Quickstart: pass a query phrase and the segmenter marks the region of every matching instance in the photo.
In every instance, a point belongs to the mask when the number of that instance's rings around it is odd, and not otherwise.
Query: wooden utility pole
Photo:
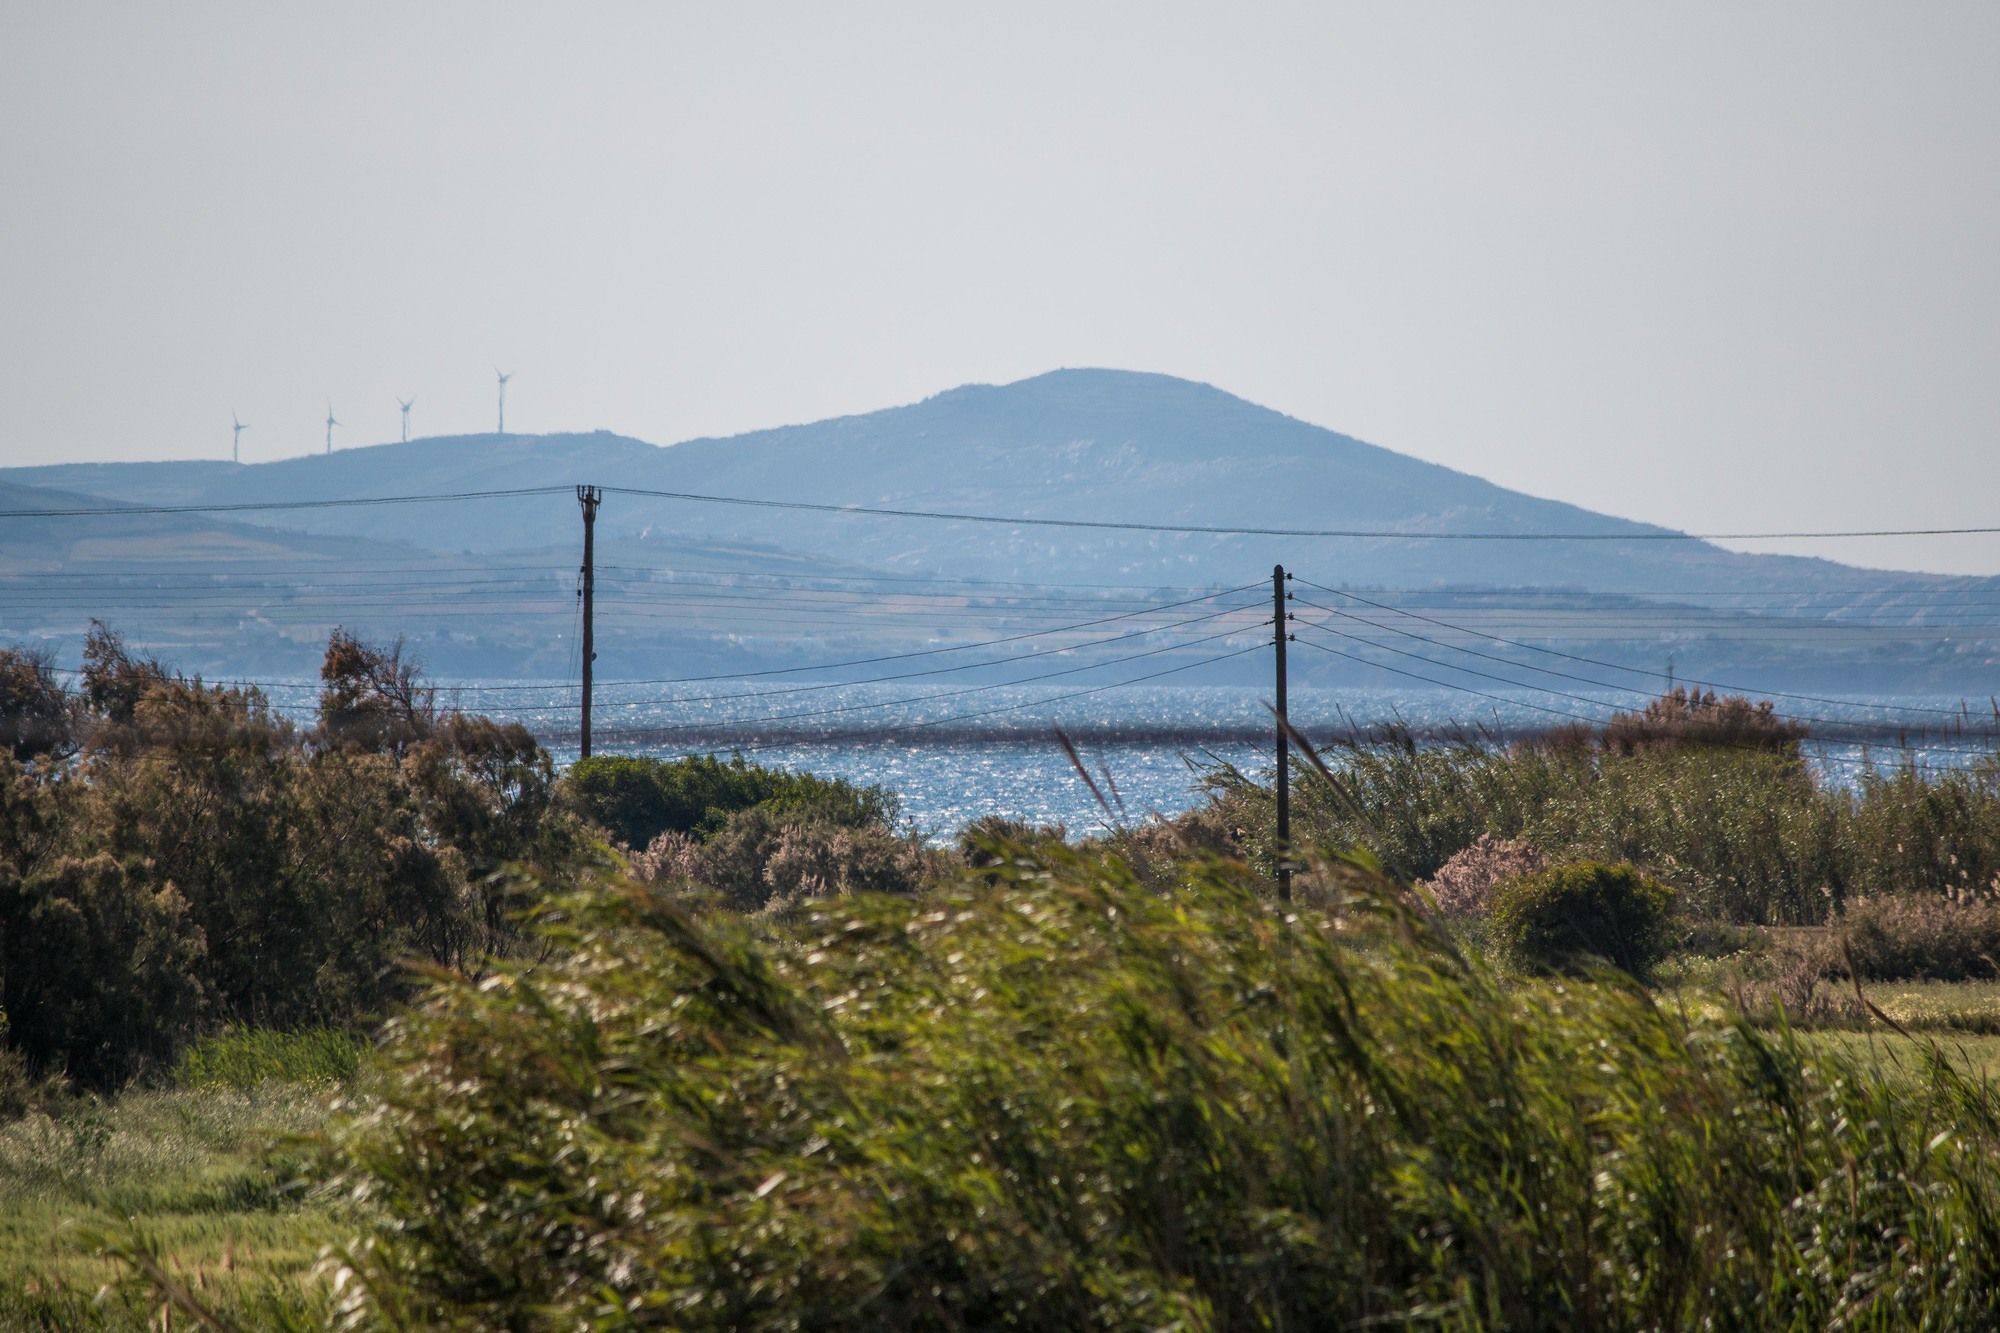
[[[580,758],[588,759],[592,752],[591,732],[594,649],[594,524],[601,497],[600,487],[579,485],[576,490],[583,516],[583,554],[581,570],[581,673]]]
[[[1275,674],[1275,729],[1276,861],[1279,896],[1288,902],[1292,895],[1292,878],[1290,824],[1289,757],[1290,740],[1287,731],[1287,645],[1286,572],[1280,563],[1273,568]]]

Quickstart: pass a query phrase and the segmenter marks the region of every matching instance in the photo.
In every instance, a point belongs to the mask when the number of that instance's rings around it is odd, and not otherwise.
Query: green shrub
[[[1668,928],[1673,895],[1670,889],[1627,865],[1580,862],[1560,866],[1504,884],[1493,898],[1490,917],[1495,940],[1517,965],[1533,969],[1568,970],[1600,959],[1642,979],[1665,954],[1670,943]]]
[[[22,764],[0,751],[0,1000],[12,1024],[8,1042],[38,1079],[65,1074],[101,1091],[142,1071],[170,1068],[186,1042],[223,1025],[285,1029],[366,1026],[414,990],[411,962],[473,970],[517,939],[518,865],[532,874],[565,875],[585,854],[576,819],[557,805],[551,761],[522,727],[419,708],[387,731],[362,725],[385,698],[398,708],[423,692],[408,665],[338,634],[329,648],[330,686],[366,667],[375,683],[344,694],[347,722],[306,733],[276,714],[257,690],[209,687],[129,654],[115,635],[97,625],[86,646],[84,687],[75,707],[83,748],[71,758]]]
[[[9,1018],[8,1040],[35,1070],[65,1073],[90,1086],[110,1086],[171,1062],[183,1042],[199,1031],[210,996],[203,980],[204,940],[186,902],[171,885],[156,889],[102,853],[87,859],[63,858],[26,879],[0,885],[0,1007]]]
[[[905,1329],[1360,1328],[1546,1329],[1995,1327],[2000,1311],[2000,1125],[1989,1094],[1938,1056],[1894,1087],[1867,1071],[1738,1024],[1703,1025],[1624,987],[1501,982],[1399,906],[1398,891],[1362,883],[1342,919],[1391,918],[1362,948],[1307,909],[1274,910],[1248,867],[1210,864],[1169,897],[1147,891],[1121,861],[1044,845],[999,894],[976,882],[916,900],[862,896],[803,910],[786,931],[688,915],[653,894],[579,894],[550,920],[547,956],[479,983],[448,978],[391,1027],[376,1100],[337,1136],[344,1183],[371,1229],[338,1279],[354,1322],[447,1328]]]
[[[1855,785],[1847,818],[1854,854],[1847,881],[1852,896],[1886,897],[1924,891],[1942,891],[1957,895],[2000,895],[2000,755],[1979,764],[1946,772],[1927,772],[1910,763],[1863,770]]]
[[[880,787],[860,787],[842,780],[757,766],[738,756],[726,761],[710,756],[689,756],[675,760],[625,756],[595,756],[575,763],[564,777],[563,789],[573,809],[630,848],[645,849],[663,832],[706,836],[719,830],[731,814],[760,804],[776,812],[852,827],[893,824],[898,809],[894,797]]]

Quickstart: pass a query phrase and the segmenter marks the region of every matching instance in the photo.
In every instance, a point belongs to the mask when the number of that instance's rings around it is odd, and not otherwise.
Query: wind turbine
[[[498,386],[498,428],[497,433],[505,435],[504,417],[505,392],[508,381],[513,377],[513,373],[502,373],[496,365],[495,370]]]
[[[238,420],[236,415],[232,410],[232,461],[240,464],[240,435],[248,426]]]
[[[340,424],[335,417],[329,400],[326,422],[326,439],[325,452],[330,455],[333,429]]]
[[[409,439],[409,416],[415,400],[413,396],[409,401],[398,398],[402,419],[402,442],[407,443]]]

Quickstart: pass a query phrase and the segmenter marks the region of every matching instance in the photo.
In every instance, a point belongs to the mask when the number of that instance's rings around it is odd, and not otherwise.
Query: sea
[[[898,798],[902,818],[923,837],[942,842],[975,818],[993,815],[1084,833],[1182,812],[1206,799],[1204,782],[1226,766],[1268,778],[1276,758],[1269,687],[1141,685],[1083,690],[1024,684],[938,690],[893,684],[823,684],[768,677],[683,684],[639,683],[600,687],[593,698],[594,752],[672,757],[693,753],[742,756],[754,762],[883,786]],[[1293,727],[1316,744],[1400,728],[1421,744],[1498,743],[1553,727],[1591,723],[1644,704],[1643,696],[1584,690],[1564,695],[1497,688],[1474,699],[1463,691],[1302,688],[1291,691],[1287,712]],[[1930,769],[1969,765],[1995,754],[1999,718],[1990,702],[1933,696],[1796,695],[1778,699],[1779,711],[1814,727],[1806,755],[1828,782],[1852,782],[1866,769],[1911,763]],[[559,766],[578,757],[576,686],[495,679],[440,693],[439,703],[525,723],[545,741]]]

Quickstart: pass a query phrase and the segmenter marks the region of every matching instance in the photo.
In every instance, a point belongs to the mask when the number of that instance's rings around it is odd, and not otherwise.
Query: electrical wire
[[[1514,532],[1417,532],[1389,529],[1317,529],[1046,518],[794,501],[603,485],[601,493],[675,501],[871,517],[889,517],[1020,526],[1211,535],[1398,540],[1561,541],[1707,541],[1981,535],[2000,533],[2000,526],[1836,530],[1687,533],[1665,530],[1608,533]],[[284,501],[223,502],[173,505],[116,505],[0,509],[0,517],[13,519],[267,512],[498,499],[573,493],[576,487],[552,485],[508,489]]]
[[[1182,650],[1244,633],[1244,629],[1236,628],[1145,651],[1006,681],[933,692],[904,699],[868,702],[752,718],[728,718],[627,729],[646,734],[709,730],[835,715],[884,708],[903,707],[942,698],[951,698],[1048,680]]]
[[[1210,601],[1264,586],[1260,580],[1146,608],[1048,628],[1037,629],[965,643],[870,657],[744,672],[724,672],[669,678],[642,678],[595,682],[600,687],[689,684],[718,680],[743,680],[865,666],[978,649],[1081,630]],[[319,690],[319,681],[279,681],[244,678],[218,678],[210,684],[266,689]],[[549,690],[550,684],[500,684],[484,685],[473,682],[454,683],[468,693],[491,694]],[[66,675],[80,675],[80,668],[57,667],[51,669]]]
[[[1098,647],[1259,609],[1255,605],[1231,607],[1185,619],[1086,642],[1047,648],[1005,657],[890,674],[860,680],[829,682],[732,693],[614,701],[593,705],[596,709],[653,707],[689,703],[712,703],[889,683],[907,679],[974,670]],[[537,706],[512,710],[510,716],[518,717],[538,713],[564,710],[559,706]]]
[[[1447,690],[1474,696],[1510,707],[1524,708],[1597,726],[1602,725],[1607,719],[1589,716],[1566,709],[1503,696],[1369,659],[1322,644],[1310,638],[1294,636],[1292,641],[1370,668],[1421,681]],[[1913,746],[1905,744],[1895,747],[1902,753],[1938,754],[1964,759],[1987,753],[1983,747],[1979,749],[1942,746]],[[1863,743],[1863,755],[1852,758],[1830,755],[1820,746],[1815,756],[1817,763],[1866,768],[1874,766]],[[1521,683],[1520,688],[1542,693],[1562,694]],[[1616,707],[1596,701],[1585,701],[1604,708]]]
[[[1636,533],[1424,532],[1373,529],[1318,529],[1158,523],[1026,517],[780,500],[613,486],[604,486],[604,493],[689,502],[859,516],[910,518],[1003,525],[1236,536],[1269,536],[1311,538],[1361,538],[1394,540],[1589,541],[1692,541],[1979,535],[2000,533],[2000,527],[1695,533],[1654,530]]]
[[[1446,643],[1438,639],[1389,626],[1346,612],[1339,611],[1302,599],[1297,599],[1297,603],[1343,619],[1352,620],[1383,632],[1425,643],[1453,652],[1462,653],[1518,669],[1528,670],[1623,694],[1651,698],[1651,691],[1512,660],[1477,649]],[[1852,727],[1866,724],[1850,719],[1830,718],[1792,713],[1774,712],[1775,718],[1808,727]],[[1418,654],[1406,654],[1448,669],[1479,675],[1524,689],[1545,690],[1528,682],[1499,677]],[[1401,653],[1405,651],[1340,631],[1326,624],[1301,619],[1304,624],[1388,651]],[[1575,699],[1584,697],[1549,690],[1545,692]],[[1964,715],[1945,710],[1924,710],[1945,712],[1956,719]],[[1748,693],[1761,695],[1769,692],[1744,688]],[[1971,734],[1991,736],[1996,733],[1988,731]],[[1844,701],[1824,700],[1838,705]],[[1869,703],[1868,707],[1886,707]]]
[[[0,518],[33,519],[136,515],[204,514],[303,510],[479,500],[573,493],[572,486],[543,486],[509,489],[306,500],[235,502],[174,505],[114,505],[32,508],[0,510]]]
[[[1265,649],[1270,645],[1257,643],[1230,652],[1218,654],[1190,663],[1182,664],[1126,680],[1070,692],[1048,698],[884,728],[869,735],[883,734],[892,735],[1038,707],[1045,707],[1078,698],[1090,696],[1151,681]],[[787,748],[800,742],[785,741],[747,747],[750,753],[779,748]]]
[[[1478,638],[1578,662],[1660,679],[1679,679],[1706,689],[1723,689],[1771,697],[1851,707],[1852,701],[1780,691],[1759,690],[1752,687],[1686,677],[1670,677],[1667,673],[1607,661],[1492,635],[1363,597],[1299,578],[1295,580],[1308,587]],[[1896,711],[1962,716],[1964,711],[1914,705],[1878,705]]]

